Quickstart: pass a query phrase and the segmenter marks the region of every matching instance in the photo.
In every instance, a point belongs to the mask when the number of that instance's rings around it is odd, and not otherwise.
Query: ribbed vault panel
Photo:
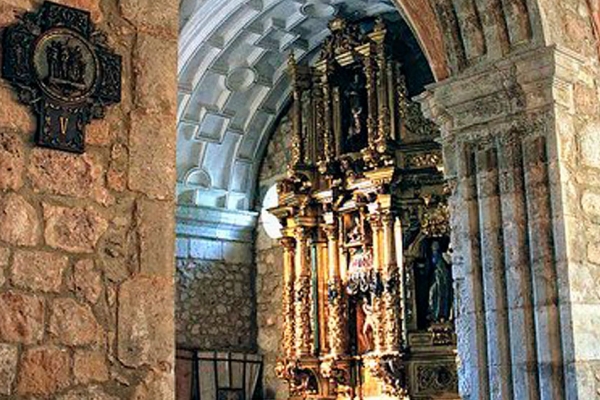
[[[390,12],[396,10],[389,0],[184,0],[181,4],[181,33],[179,79],[178,174],[178,193],[180,201],[234,209],[247,209],[251,207],[257,171],[274,121],[286,104],[290,89],[286,71],[287,56],[292,50],[301,62],[309,62],[318,55],[319,46],[328,35],[327,22],[337,14],[353,18]]]

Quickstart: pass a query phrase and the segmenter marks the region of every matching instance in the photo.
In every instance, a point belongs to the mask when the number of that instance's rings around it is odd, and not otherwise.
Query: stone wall
[[[176,332],[177,347],[210,351],[223,351],[256,352],[255,300],[253,251],[254,229],[256,221],[255,213],[230,211],[192,206],[179,206],[177,215]]]
[[[108,35],[110,45],[123,57],[123,101],[109,108],[105,119],[93,122],[87,129],[87,153],[79,155],[33,147],[35,122],[26,108],[18,104],[12,91],[3,80],[0,84],[0,399],[173,399],[174,329],[173,312],[174,188],[177,33],[177,1],[155,3],[149,0],[61,0],[65,4],[90,9],[93,21]],[[42,1],[0,0],[0,27],[12,23],[16,13],[39,5]]]
[[[257,275],[256,280],[257,302],[258,344],[259,352],[264,356],[263,381],[264,399],[280,399],[287,398],[287,384],[276,377],[275,372],[276,361],[280,354],[280,343],[283,319],[281,314],[283,274],[283,252],[278,240],[269,237],[263,227],[262,221],[259,221],[256,237],[256,261]],[[259,177],[259,192],[257,209],[261,209],[266,192],[279,179],[285,177],[286,167],[291,159],[291,122],[288,115],[285,115],[276,128],[267,149]]]

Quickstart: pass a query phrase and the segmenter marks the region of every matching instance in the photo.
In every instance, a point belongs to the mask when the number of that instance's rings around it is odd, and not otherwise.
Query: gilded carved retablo
[[[326,42],[319,60],[313,66],[301,65],[291,56],[288,63],[293,89],[292,122],[292,161],[288,167],[288,177],[278,184],[279,205],[271,210],[283,225],[284,274],[282,351],[277,370],[280,377],[289,383],[290,398],[341,399],[457,399],[451,245],[446,185],[444,180],[441,150],[435,140],[438,134],[434,126],[423,118],[418,105],[410,101],[402,68],[395,55],[389,33],[383,20],[351,22],[336,18],[330,24],[331,36]]]

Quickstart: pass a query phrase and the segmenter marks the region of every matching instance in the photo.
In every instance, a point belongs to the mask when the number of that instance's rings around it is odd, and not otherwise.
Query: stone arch
[[[582,235],[589,246],[593,239],[584,232],[599,230],[592,218],[579,227],[576,221],[579,216],[585,219],[584,211],[570,208],[587,189],[579,187],[572,193],[573,173],[578,167],[577,145],[570,149],[565,144],[579,141],[578,131],[584,121],[594,118],[593,113],[581,100],[587,98],[597,105],[597,32],[591,17],[597,14],[592,2],[535,0],[432,0],[424,4],[418,0],[393,0],[417,35],[438,82],[419,98],[427,115],[441,127],[447,175],[456,187],[453,197],[454,248],[466,255],[457,264],[459,290],[465,303],[460,323],[461,391],[465,399],[498,398],[586,399],[595,397],[595,379],[600,359],[588,345],[590,324],[582,318],[587,310],[599,321],[598,300],[577,286],[580,279],[575,270],[582,265],[589,271],[595,263],[586,255],[578,254],[572,239]],[[180,55],[184,58],[180,71],[185,71],[186,59],[193,59],[193,42],[199,40],[194,28],[185,28]],[[225,7],[217,12],[224,17],[236,10]],[[189,21],[199,24],[207,15],[195,15]],[[523,284],[518,292],[510,283]],[[257,8],[260,0],[247,3]],[[214,11],[220,5],[208,2]],[[254,166],[251,174],[257,175],[258,167]]]

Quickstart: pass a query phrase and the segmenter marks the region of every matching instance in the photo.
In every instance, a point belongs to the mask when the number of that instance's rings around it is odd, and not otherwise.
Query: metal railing
[[[254,400],[256,391],[262,371],[262,356],[254,354],[223,352],[209,352],[190,349],[178,349],[176,359],[176,399],[181,400]]]

